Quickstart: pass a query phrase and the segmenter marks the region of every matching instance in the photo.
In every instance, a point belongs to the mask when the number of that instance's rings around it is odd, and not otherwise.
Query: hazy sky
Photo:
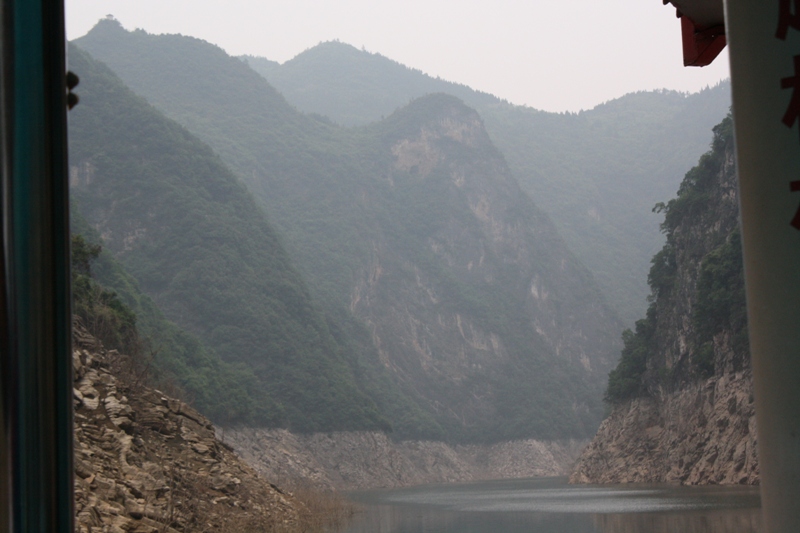
[[[673,7],[662,6],[662,0],[530,0],[401,0],[66,0],[68,39],[83,35],[101,18],[111,13],[127,29],[141,28],[151,33],[178,33],[198,37],[218,45],[233,55],[252,54],[283,62],[318,43],[336,39],[385,56],[426,73],[488,92],[515,103],[551,111],[586,109],[631,91],[664,88],[693,92],[728,77],[727,51],[708,68],[682,67],[680,25]]]

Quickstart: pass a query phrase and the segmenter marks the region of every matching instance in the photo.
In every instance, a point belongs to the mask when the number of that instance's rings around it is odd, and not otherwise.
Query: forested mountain
[[[224,420],[287,426],[300,430],[387,428],[374,403],[358,387],[347,355],[334,338],[276,235],[246,189],[209,148],[127,89],[112,72],[74,47],[70,48],[70,67],[81,76],[81,104],[70,116],[71,191],[79,210],[102,237],[104,245],[135,278],[142,291],[151,296],[166,315],[194,335],[223,360],[217,373],[201,367],[196,356],[179,362],[187,372],[178,376],[192,392],[219,394],[219,404],[229,396],[250,398],[241,405],[212,406],[208,413]],[[116,289],[120,284],[106,278]]]
[[[109,349],[115,349],[131,357],[139,375],[138,379],[160,389],[185,394],[200,409],[218,422],[253,421],[263,398],[253,392],[258,390],[258,382],[254,374],[246,368],[237,368],[223,361],[197,338],[169,321],[151,298],[142,292],[135,278],[129,274],[113,255],[103,248],[103,240],[97,232],[80,214],[77,204],[73,203],[71,210],[71,219],[73,266],[73,314]]]
[[[704,133],[726,115],[730,102],[728,82],[690,96],[672,91],[636,92],[579,113],[548,113],[509,104],[493,96],[423,74],[377,54],[372,54],[338,42],[327,42],[308,50],[283,64],[252,56],[242,58],[300,110],[325,116],[338,123],[351,126],[377,121],[418,96],[440,92],[454,95],[479,112],[495,145],[502,151],[521,185],[550,216],[570,247],[597,278],[606,297],[630,325],[644,310],[647,291],[646,276],[650,258],[663,243],[656,217],[651,214],[652,205],[672,194],[679,184],[679,176],[697,160],[707,144]]]
[[[104,20],[77,44],[108,64],[136,92],[210,145],[258,198],[327,317],[331,333],[362,363],[359,381],[401,436],[446,438],[452,440],[498,440],[530,436],[553,438],[590,434],[601,414],[600,389],[616,355],[620,324],[606,304],[591,275],[569,251],[550,220],[519,187],[500,152],[493,145],[478,114],[451,96],[434,95],[418,100],[374,125],[350,130],[294,110],[258,73],[213,45],[192,38],[125,31],[115,20]]]
[[[651,290],[651,303],[645,317],[637,322],[635,332],[627,335],[626,346],[617,369],[610,376],[607,397],[613,403],[620,403],[633,397],[656,394],[662,388],[673,390],[690,383],[729,371],[737,371],[749,367],[749,354],[743,265],[739,227],[738,192],[733,151],[733,120],[729,116],[715,128],[712,149],[700,159],[700,163],[686,174],[675,198],[657,205],[656,211],[663,214],[662,228],[668,241],[652,259],[648,280]]]
[[[658,206],[667,243],[653,258],[648,280],[652,291],[651,303],[645,317],[636,322],[635,330],[626,330],[621,360],[609,377],[606,397],[614,409],[579,462],[572,480],[583,482],[679,482],[693,484],[758,483],[759,474],[756,450],[755,414],[748,340],[743,267],[739,227],[739,200],[733,144],[732,120],[730,116],[714,128],[713,149],[701,157],[699,164],[686,174],[675,198]]]

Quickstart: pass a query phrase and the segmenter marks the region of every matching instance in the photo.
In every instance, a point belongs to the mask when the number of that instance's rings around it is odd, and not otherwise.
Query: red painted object
[[[726,46],[723,0],[662,0],[664,5],[671,4],[675,7],[677,17],[681,19],[682,38],[684,62],[684,66],[708,66]]]
[[[699,29],[691,19],[684,15],[681,15],[681,22],[684,66],[706,66],[710,64],[726,46],[725,30],[723,25],[717,25],[703,29]]]

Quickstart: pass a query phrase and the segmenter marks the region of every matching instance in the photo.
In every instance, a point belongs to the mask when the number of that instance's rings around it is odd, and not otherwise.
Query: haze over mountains
[[[116,258],[172,321],[195,336],[219,383],[250,399],[246,410],[215,410],[209,397],[209,414],[236,423],[287,427],[299,431],[391,428],[397,438],[431,438],[455,441],[494,441],[531,437],[551,439],[592,435],[602,415],[602,390],[619,354],[622,325],[610,302],[636,298],[597,281],[637,266],[629,254],[640,252],[645,266],[660,241],[646,242],[644,227],[653,201],[627,198],[636,176],[647,178],[642,190],[666,186],[652,181],[683,156],[680,147],[690,140],[670,137],[693,108],[712,115],[724,87],[689,96],[663,92],[632,95],[580,115],[555,115],[515,107],[453,84],[461,94],[409,95],[382,117],[354,120],[347,129],[323,117],[301,113],[271,84],[251,67],[213,45],[189,37],[127,32],[115,20],[105,20],[75,44],[112,68],[113,72],[76,49],[69,66],[81,76],[81,103],[70,124],[73,189],[79,209]],[[206,382],[189,372],[192,356],[185,349],[170,370],[189,392],[202,391]],[[644,169],[623,164],[645,149],[648,134],[656,139]],[[362,80],[359,95],[368,110],[381,90]],[[329,58],[315,83],[331,86],[337,63]],[[580,259],[594,249],[605,267],[586,268]],[[663,139],[649,130],[672,116]],[[405,68],[366,54],[379,67]],[[321,46],[350,55],[349,46]],[[324,94],[311,82],[305,94]],[[431,79],[405,69],[410,79]]]
[[[683,175],[708,147],[707,134],[727,113],[730,105],[729,82],[689,96],[671,90],[630,94],[580,113],[555,114],[510,104],[491,95],[426,75],[377,54],[372,54],[338,42],[320,43],[282,65],[261,57],[243,56],[244,60],[301,111],[320,114],[348,127],[377,121],[418,96],[439,92],[452,94],[478,111],[493,142],[500,149],[523,189],[548,213],[574,253],[592,271],[609,302],[629,326],[644,313],[648,291],[646,280],[650,258],[663,244],[658,218],[649,214],[653,205],[674,195]]]

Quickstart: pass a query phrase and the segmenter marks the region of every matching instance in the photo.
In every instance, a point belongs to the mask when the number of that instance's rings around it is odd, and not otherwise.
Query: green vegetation
[[[695,343],[699,347],[695,354],[695,365],[702,376],[707,377],[714,373],[713,350],[713,337],[723,331],[730,331],[733,335],[732,348],[738,353],[747,354],[748,346],[746,305],[742,254],[740,234],[738,228],[730,235],[729,239],[704,258],[701,266],[697,284],[697,294],[692,321],[696,337]]]
[[[91,264],[100,255],[101,245],[88,243],[82,234],[73,234],[71,240],[73,314],[80,318],[86,328],[108,348],[130,353],[138,351],[138,334],[136,326],[136,314],[120,300],[115,292],[107,289],[92,278]]]
[[[642,395],[645,391],[644,380],[648,360],[657,347],[655,342],[656,322],[656,306],[651,304],[648,309],[646,318],[636,322],[635,332],[627,328],[622,335],[624,345],[619,363],[616,368],[609,373],[607,389],[604,397],[605,401],[614,404]]]
[[[701,156],[698,165],[694,167],[687,173],[678,190],[677,197],[671,200],[666,204],[659,203],[654,210],[665,214],[661,227],[668,240],[675,230],[684,220],[697,217],[705,211],[713,194],[713,179],[723,165],[726,151],[733,148],[733,125],[731,115],[713,128],[714,135],[710,151]]]
[[[654,255],[651,261],[651,268],[648,277],[648,283],[651,289],[651,300],[660,297],[668,296],[674,285],[677,267],[676,256],[676,252],[672,243],[668,241],[660,251]]]
[[[231,365],[221,361],[217,355],[196,338],[169,321],[150,297],[142,293],[137,282],[110,253],[102,249],[100,237],[81,215],[76,205],[71,210],[73,238],[73,310],[83,321],[91,333],[101,340],[108,349],[116,349],[133,358],[133,362],[151,386],[180,395],[218,423],[259,422],[266,416],[274,416],[277,424],[281,413],[279,405],[271,405],[268,411],[260,404],[259,383],[252,371],[242,365]],[[109,310],[97,303],[97,295],[101,296],[100,302],[113,301]],[[93,310],[98,308],[104,311],[96,317]],[[96,301],[85,302],[87,294]]]
[[[81,103],[70,116],[70,151],[76,204],[91,225],[102,229],[104,248],[112,253],[170,318],[202,341],[211,351],[203,364],[196,364],[203,350],[193,350],[194,357],[175,358],[169,363],[181,383],[198,396],[197,403],[206,407],[204,412],[223,421],[283,425],[299,431],[389,428],[372,400],[357,386],[347,355],[337,343],[273,230],[249,194],[213,152],[181,127],[167,119],[125,87],[108,69],[73,46],[70,50],[70,67],[81,76]],[[119,292],[124,278],[109,283]],[[239,404],[246,395],[250,400]]]
[[[719,176],[733,147],[732,119],[730,115],[713,129],[714,135],[711,150],[700,158],[698,165],[690,170],[679,187],[677,197],[666,203],[655,204],[654,212],[663,213],[662,231],[666,234],[666,244],[652,259],[648,282],[652,291],[646,319],[637,322],[635,333],[628,330],[623,334],[624,347],[619,365],[610,374],[605,399],[613,404],[647,393],[647,383],[651,380],[671,388],[681,382],[711,377],[719,369],[715,368],[715,336],[726,331],[730,336],[730,348],[735,353],[734,364],[741,367],[748,356],[746,308],[741,243],[736,217],[720,211],[718,204],[723,193],[719,188]],[[665,341],[658,342],[658,312],[673,312],[681,295],[675,294],[676,287],[686,287],[687,279],[680,280],[678,275],[689,276],[693,265],[697,265],[697,276],[692,295],[691,336],[687,349],[690,356],[687,362],[667,370],[664,366]],[[719,223],[724,216],[724,223],[734,227],[727,235],[708,228]],[[661,335],[669,338],[670,332]],[[679,261],[683,266],[679,273]]]

